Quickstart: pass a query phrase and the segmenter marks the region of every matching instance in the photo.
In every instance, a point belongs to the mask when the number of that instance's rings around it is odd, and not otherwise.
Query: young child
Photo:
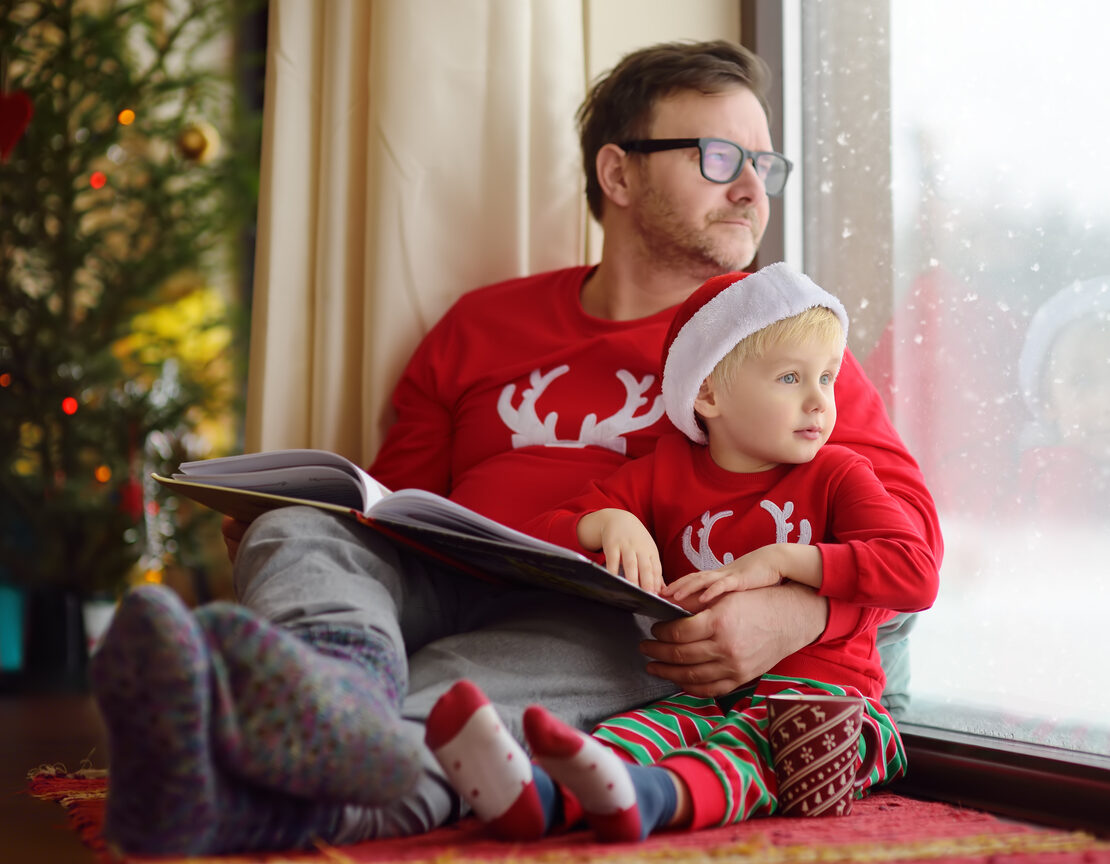
[[[875,644],[875,628],[894,611],[915,611],[930,607],[938,589],[937,565],[927,545],[863,458],[837,445],[824,446],[836,420],[834,385],[844,353],[848,323],[843,304],[802,275],[778,263],[750,275],[735,272],[708,280],[679,308],[666,339],[662,391],[668,417],[681,433],[662,437],[653,454],[635,461],[531,526],[533,533],[574,548],[603,553],[607,568],[643,586],[660,592],[697,613],[732,592],[754,590],[790,579],[860,606],[859,628],[846,638],[823,638],[788,657],[746,689],[727,714],[710,698],[687,694],[603,721],[589,738],[535,705],[525,713],[525,734],[535,766],[505,731],[482,692],[464,680],[440,698],[427,721],[426,740],[453,784],[477,815],[508,839],[531,839],[585,817],[601,839],[615,841],[639,840],[660,829],[693,829],[730,823],[776,811],[776,785],[767,737],[766,696],[783,691],[863,696],[866,722],[877,725],[885,750],[867,784],[890,780],[904,771],[904,754],[894,722],[878,701],[885,683]]]

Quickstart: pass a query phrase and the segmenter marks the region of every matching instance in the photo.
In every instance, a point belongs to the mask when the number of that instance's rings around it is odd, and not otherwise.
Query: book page
[[[531,536],[497,522],[450,500],[423,490],[403,489],[392,493],[372,507],[369,515],[373,518],[408,522],[465,532],[474,536],[503,541],[585,560],[590,560],[574,551]]]
[[[346,471],[326,466],[292,466],[251,472],[219,474],[215,476],[175,474],[174,478],[203,482],[211,485],[304,499],[317,502],[328,503],[360,511],[364,509],[362,489]]]
[[[390,491],[345,457],[326,451],[310,449],[288,449],[230,456],[182,463],[174,477],[215,485],[337,504],[364,513]]]

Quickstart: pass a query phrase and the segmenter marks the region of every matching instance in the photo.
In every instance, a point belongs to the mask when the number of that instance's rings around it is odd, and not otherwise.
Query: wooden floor
[[[26,794],[28,772],[43,763],[63,763],[70,771],[80,767],[83,760],[88,759],[98,768],[107,768],[106,736],[92,697],[79,688],[60,691],[5,687],[0,693],[0,835],[0,858],[7,864],[90,864],[96,860],[67,826],[63,809],[56,803],[37,800]]]

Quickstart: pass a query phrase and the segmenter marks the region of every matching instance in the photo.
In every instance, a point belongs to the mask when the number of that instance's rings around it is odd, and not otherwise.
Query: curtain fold
[[[582,4],[509,0],[303,3],[299,0],[271,0],[261,193],[247,418],[247,450],[307,446],[333,450],[365,464],[376,451],[388,421],[387,398],[415,344],[461,292],[488,282],[581,261],[586,219],[573,115],[584,91]]]

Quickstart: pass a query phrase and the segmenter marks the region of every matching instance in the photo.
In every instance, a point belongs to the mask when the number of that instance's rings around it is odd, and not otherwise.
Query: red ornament
[[[33,115],[33,104],[27,93],[23,91],[16,91],[9,93],[0,92],[0,161],[6,162],[10,154],[23,135]]]
[[[143,486],[133,478],[128,478],[119,488],[119,507],[133,522],[137,522],[143,517]]]

